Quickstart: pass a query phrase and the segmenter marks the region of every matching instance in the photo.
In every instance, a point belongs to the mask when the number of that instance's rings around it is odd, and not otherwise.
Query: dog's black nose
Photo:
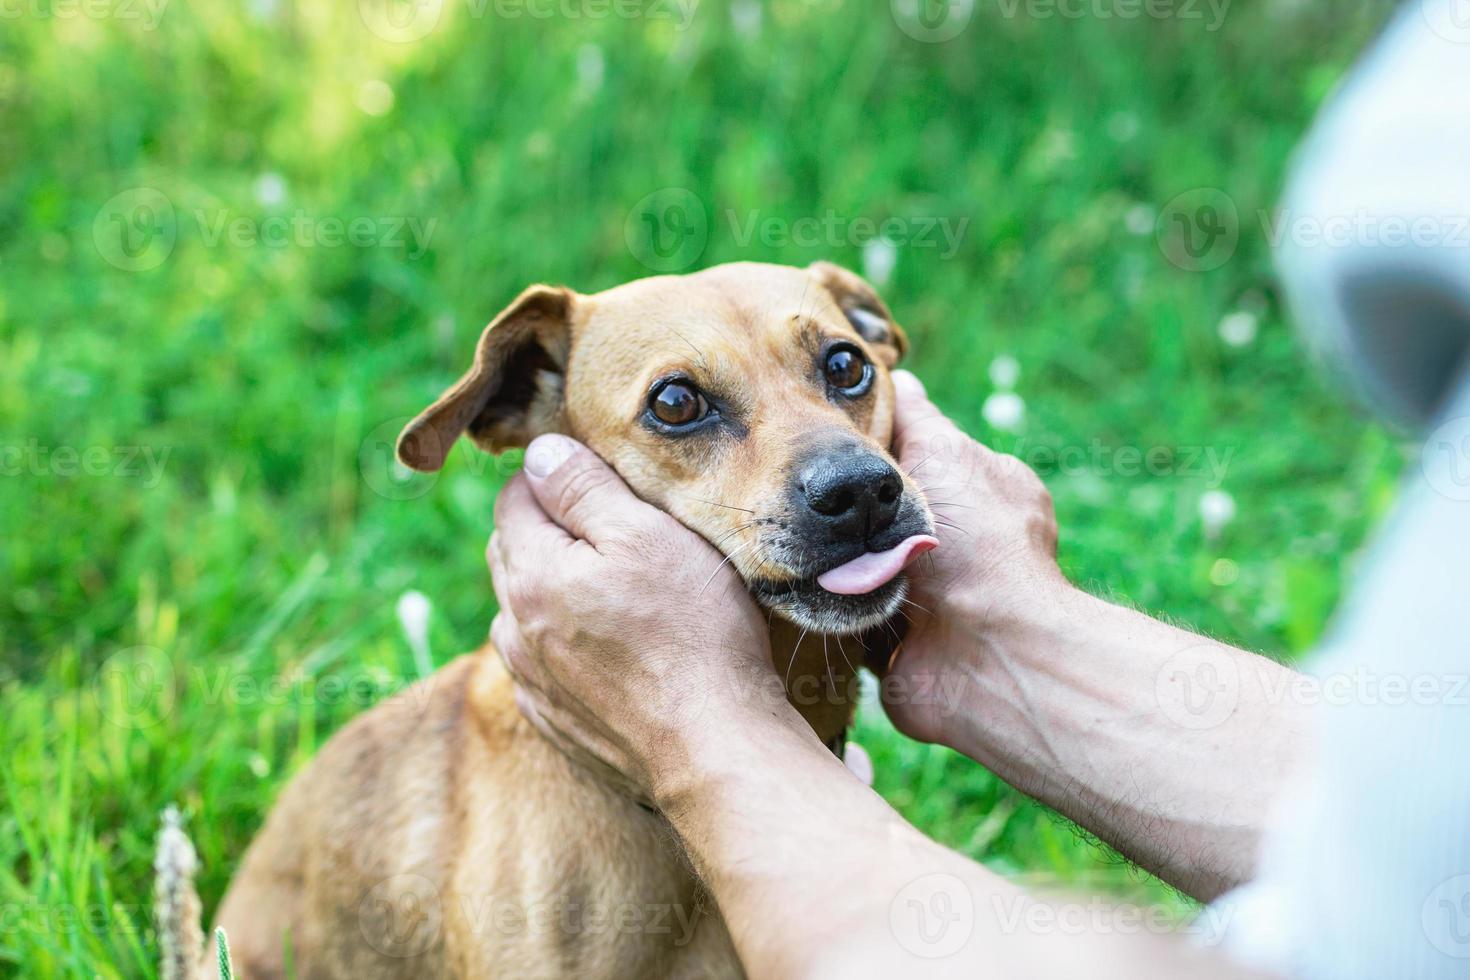
[[[890,526],[898,513],[903,487],[898,473],[882,458],[866,451],[839,455],[825,455],[805,466],[799,477],[800,486],[808,507],[833,534],[843,537],[864,540]]]

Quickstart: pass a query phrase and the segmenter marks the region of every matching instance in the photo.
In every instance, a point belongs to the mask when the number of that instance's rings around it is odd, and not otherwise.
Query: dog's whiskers
[[[931,616],[933,615],[932,611],[906,597],[901,599],[901,604],[911,606]]]
[[[926,485],[918,484],[918,489],[926,495],[937,490],[958,487],[964,488],[977,486],[974,484],[961,481],[953,482],[931,485]]]
[[[841,642],[841,636],[836,636],[836,641],[839,648],[839,652],[848,668],[851,676],[857,676],[857,671],[845,653],[845,650]]]
[[[687,498],[710,506],[720,507],[755,515],[756,511],[750,509],[708,500],[687,494],[681,494]]]
[[[911,476],[917,472],[921,467],[934,458],[940,451],[936,449],[908,471],[909,475]]]
[[[753,540],[730,552],[711,574],[699,591],[696,597],[702,596],[703,592],[713,580],[713,579],[725,565],[731,562],[738,555],[759,542]]]
[[[713,542],[714,546],[717,548],[726,540],[733,535],[749,529],[764,522],[758,519],[756,520],[748,521],[733,528],[726,532]]]
[[[797,653],[802,642],[807,634],[808,629],[804,627],[795,644],[788,662],[788,666],[783,684],[786,690],[789,692],[790,675]]]
[[[700,366],[707,370],[708,364],[705,354],[696,346],[683,334],[675,328],[671,326],[667,328],[673,333],[693,351]]]
[[[971,534],[965,529],[955,524],[935,518],[935,523],[941,526],[948,527],[958,531],[968,536]]]
[[[823,646],[824,664],[826,668],[827,678],[832,690],[835,696],[837,688],[835,677],[833,674],[828,654],[828,634],[822,634],[823,642]]]

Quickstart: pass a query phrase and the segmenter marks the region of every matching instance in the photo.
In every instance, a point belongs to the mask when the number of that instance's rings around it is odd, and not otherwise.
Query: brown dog
[[[805,270],[757,264],[729,264],[688,276],[647,278],[588,297],[550,286],[531,286],[491,323],[479,341],[472,369],[406,429],[398,445],[401,461],[418,470],[437,470],[462,432],[492,453],[549,432],[569,433],[603,456],[641,497],[664,509],[726,552],[757,600],[772,611],[772,647],[794,704],[825,743],[839,748],[852,715],[857,646],[828,655],[827,638],[855,635],[893,617],[904,597],[903,564],[931,540],[932,522],[922,493],[889,456],[894,396],[888,370],[907,349],[904,334],[866,282],[834,265],[818,263]],[[742,971],[721,918],[660,815],[562,755],[520,718],[499,658],[486,647],[344,727],[288,786],[240,868],[218,914],[247,980],[283,977],[290,962],[300,978],[539,977],[737,977]]]

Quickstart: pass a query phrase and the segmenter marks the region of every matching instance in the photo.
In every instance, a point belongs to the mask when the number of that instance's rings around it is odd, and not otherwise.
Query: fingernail
[[[911,396],[916,395],[921,398],[926,398],[927,394],[923,384],[912,372],[904,369],[897,369],[892,372],[893,381],[896,388],[900,389],[900,393],[906,393]]]
[[[554,472],[572,455],[576,448],[576,443],[568,437],[553,434],[540,436],[533,440],[527,448],[524,459],[525,470],[534,478],[546,478]]]

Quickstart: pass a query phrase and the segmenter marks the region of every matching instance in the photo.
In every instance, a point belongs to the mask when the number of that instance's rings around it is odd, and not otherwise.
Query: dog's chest
[[[691,871],[673,833],[661,819],[573,765],[537,735],[520,729],[515,740],[461,781],[459,811],[466,815],[445,911],[447,951],[466,976],[567,977],[737,977],[742,975],[728,932],[715,907]]]

